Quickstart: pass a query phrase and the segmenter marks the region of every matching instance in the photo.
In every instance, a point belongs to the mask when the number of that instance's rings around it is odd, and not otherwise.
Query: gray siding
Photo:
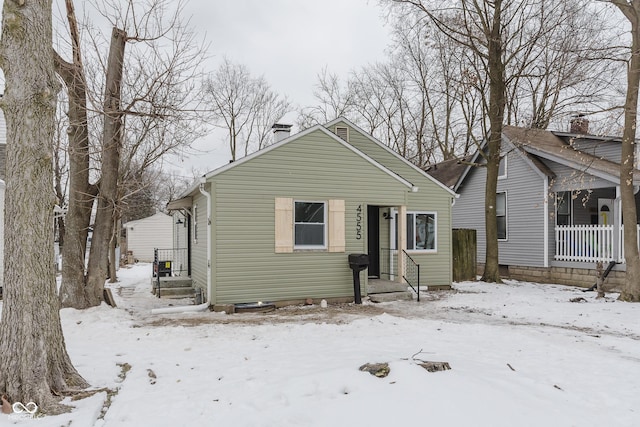
[[[544,180],[523,158],[518,151],[509,151],[507,163],[507,177],[498,181],[497,192],[507,192],[507,241],[499,241],[499,263],[505,265],[544,266],[544,229],[545,207]],[[476,228],[478,245],[478,262],[484,263],[486,255],[486,232],[484,214],[484,201],[486,174],[485,168],[479,167],[471,169],[459,191],[460,196],[453,208],[453,228]]]
[[[585,173],[576,170],[549,160],[544,160],[544,163],[555,173],[556,177],[551,183],[550,190],[554,192],[576,190],[603,188],[611,187],[612,183],[604,179]]]
[[[621,160],[621,143],[612,141],[601,141],[593,140],[575,139],[572,144],[575,148],[597,157],[612,161],[619,164]]]

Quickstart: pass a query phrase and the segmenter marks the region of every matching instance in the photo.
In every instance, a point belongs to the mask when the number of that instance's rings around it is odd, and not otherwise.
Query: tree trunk
[[[489,98],[489,118],[491,127],[487,146],[488,150],[486,170],[485,206],[486,246],[486,256],[484,272],[482,277],[482,281],[500,283],[497,231],[496,202],[497,181],[500,158],[501,141],[505,104],[505,82],[504,77],[505,69],[502,56],[501,14],[502,10],[501,0],[495,0],[494,5],[494,13],[490,33],[486,35],[488,43],[488,56]]]
[[[116,205],[118,198],[118,182],[120,158],[122,142],[122,113],[120,103],[126,35],[125,31],[113,27],[107,69],[104,102],[104,129],[103,133],[101,177],[97,209],[87,275],[87,290],[88,302],[90,306],[99,305],[103,299],[104,283],[108,276],[109,254],[109,246],[113,233],[113,225],[116,214]]]
[[[56,413],[66,409],[58,404],[60,393],[72,387],[87,387],[86,383],[72,365],[66,350],[60,320],[53,261],[53,208],[55,204],[53,187],[52,146],[54,134],[56,98],[59,87],[55,74],[51,45],[52,41],[52,19],[51,2],[46,0],[32,0],[25,2],[4,1],[3,8],[2,39],[0,43],[0,61],[6,80],[6,91],[1,102],[7,124],[7,154],[6,165],[7,183],[5,205],[5,239],[6,251],[2,317],[0,321],[0,392],[7,395],[11,401],[34,402],[45,412]]]
[[[637,115],[638,93],[640,81],[640,1],[635,0],[628,4],[621,5],[616,3],[631,23],[632,46],[627,78],[628,84],[625,103],[624,124],[620,170],[620,185],[623,219],[625,223],[624,232],[624,247],[626,266],[625,281],[619,299],[626,301],[640,302],[640,259],[637,241],[637,216],[633,186],[633,171],[635,167],[635,146]]]
[[[69,126],[67,130],[68,139],[69,175],[69,202],[65,220],[66,243],[62,248],[62,278],[60,292],[60,299],[63,307],[70,307],[81,309],[90,306],[85,284],[85,266],[87,239],[94,196],[89,181],[89,139],[86,102],[86,79],[80,51],[79,36],[72,0],[66,0],[67,16],[72,40],[73,54],[73,63],[68,63],[59,56],[55,55],[56,70],[66,84],[68,96],[68,112]]]

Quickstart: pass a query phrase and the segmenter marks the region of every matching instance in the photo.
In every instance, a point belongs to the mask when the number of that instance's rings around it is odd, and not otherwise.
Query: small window
[[[497,226],[497,230],[498,240],[507,240],[507,215],[506,196],[506,192],[496,193],[496,208]]]
[[[197,205],[194,205],[193,210],[193,237],[194,243],[197,243],[198,236],[197,217]]]
[[[503,179],[507,177],[507,155],[505,154],[503,155],[502,155],[500,159],[498,173],[498,177],[499,179]]]
[[[571,221],[571,212],[572,196],[570,191],[566,191],[557,193],[556,197],[556,201],[557,225],[570,225]]]
[[[346,141],[349,141],[349,129],[346,127],[342,127],[336,126],[335,131],[336,135],[342,139]]]
[[[431,251],[435,251],[437,239],[436,238],[436,212],[411,212],[407,214],[407,250]]]
[[[300,249],[326,249],[326,214],[325,216],[326,207],[325,202],[318,202],[296,201],[294,215],[294,247]]]

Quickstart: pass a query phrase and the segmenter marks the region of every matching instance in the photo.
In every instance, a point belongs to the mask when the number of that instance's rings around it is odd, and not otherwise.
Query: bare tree
[[[2,38],[0,45],[0,63],[6,79],[6,91],[1,102],[7,123],[7,176],[5,230],[6,258],[2,317],[0,321],[0,391],[14,401],[33,401],[46,413],[58,413],[66,409],[58,403],[63,392],[88,385],[74,368],[66,351],[60,320],[55,278],[52,266],[53,252],[53,208],[55,204],[53,189],[52,146],[55,124],[55,111],[59,86],[51,53],[52,33],[51,23],[52,19],[51,2],[43,0],[24,2],[8,1],[3,3]]]
[[[353,104],[353,92],[347,87],[341,83],[339,78],[335,73],[331,73],[325,66],[317,77],[317,82],[313,94],[318,103],[313,106],[301,108],[298,112],[297,124],[299,128],[304,129],[319,124],[324,124],[340,116],[349,117]]]
[[[622,202],[622,213],[626,223],[624,229],[624,247],[626,266],[625,283],[618,299],[626,301],[640,302],[640,259],[637,241],[637,218],[633,182],[633,175],[635,167],[635,145],[636,135],[638,95],[640,84],[640,0],[610,0],[621,11],[629,22],[631,27],[631,49],[627,73],[627,89],[624,112],[624,125],[620,169],[620,187]]]
[[[232,162],[237,159],[241,148],[246,156],[253,149],[252,144],[258,149],[265,145],[270,128],[289,108],[289,102],[272,91],[269,85],[263,77],[254,78],[247,67],[241,64],[233,63],[229,58],[224,58],[218,69],[205,80],[203,87],[207,99],[211,104],[210,108],[216,125],[227,131],[229,148]]]
[[[83,75],[70,82],[82,81],[85,88],[84,96],[70,97],[69,111],[76,109],[85,113],[86,133],[79,139],[84,145],[82,151],[82,174],[76,185],[70,184],[70,201],[67,222],[77,221],[83,233],[88,229],[93,198],[97,195],[98,200],[91,251],[86,275],[84,271],[86,235],[79,235],[80,244],[72,247],[74,252],[69,259],[63,259],[63,276],[61,294],[63,304],[79,308],[100,304],[109,264],[112,268],[111,277],[115,281],[115,249],[120,210],[119,205],[124,192],[120,188],[124,170],[134,163],[141,168],[149,167],[164,155],[188,144],[199,135],[197,128],[185,123],[194,118],[191,113],[196,92],[193,79],[197,77],[203,49],[195,44],[193,34],[180,19],[182,2],[174,7],[166,0],[157,0],[147,9],[140,9],[131,1],[122,9],[99,3],[99,12],[112,23],[111,52],[106,61],[98,56],[104,45],[100,40],[100,31],[92,31],[93,60],[89,72],[80,56],[74,53],[74,64],[80,63],[83,67],[75,66],[76,73]],[[80,39],[73,10],[67,7],[72,40]],[[89,209],[81,209],[82,203],[74,204],[72,194],[87,195]],[[102,123],[103,129],[95,133],[101,144],[90,144],[91,129],[98,129],[97,123]],[[98,121],[91,123],[86,118],[87,111],[96,111],[92,118]],[[93,162],[98,171],[92,175],[89,166]],[[73,85],[65,80],[68,90],[72,91]],[[64,264],[73,264],[66,272]],[[96,180],[93,184],[88,181],[92,176]]]

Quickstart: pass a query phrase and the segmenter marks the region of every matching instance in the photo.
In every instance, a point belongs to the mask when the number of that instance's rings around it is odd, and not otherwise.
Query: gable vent
[[[346,141],[349,141],[349,129],[346,127],[342,127],[336,126],[335,129],[335,134],[342,139]]]

